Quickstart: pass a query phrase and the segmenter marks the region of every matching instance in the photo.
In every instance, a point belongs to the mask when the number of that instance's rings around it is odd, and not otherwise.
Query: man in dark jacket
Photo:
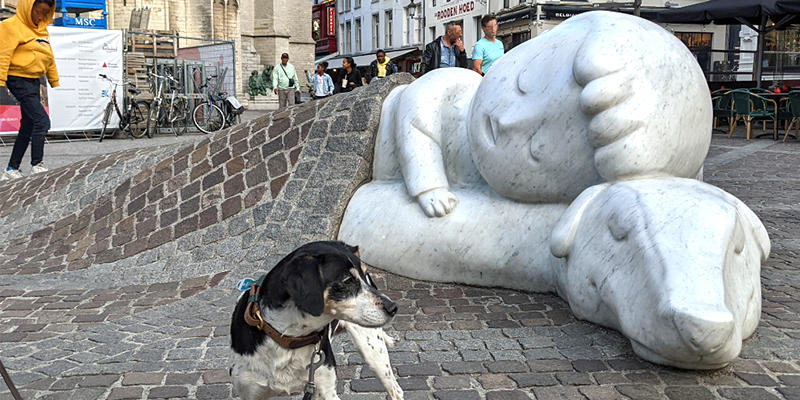
[[[447,23],[445,34],[435,39],[431,42],[427,44],[422,59],[422,74],[426,73],[434,69],[448,67],[453,67],[468,68],[467,62],[467,58],[462,40],[462,29],[460,25],[453,23]]]
[[[393,63],[389,57],[387,57],[384,50],[379,49],[376,53],[376,59],[371,62],[368,73],[368,82],[372,82],[376,78],[384,78],[398,71],[397,66]]]

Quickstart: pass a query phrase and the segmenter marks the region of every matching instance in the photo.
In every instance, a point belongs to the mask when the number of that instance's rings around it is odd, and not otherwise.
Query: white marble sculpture
[[[691,178],[700,177],[710,141],[712,112],[709,93],[702,72],[690,52],[671,34],[648,21],[618,13],[592,12],[578,15],[504,55],[483,78],[471,71],[453,68],[432,71],[410,85],[395,88],[384,102],[376,145],[372,182],[361,187],[350,201],[339,232],[339,239],[360,245],[363,261],[395,273],[420,279],[556,292],[567,301],[577,317],[619,330],[630,339],[635,353],[650,361],[685,368],[708,369],[723,367],[740,353],[742,339],[752,334],[760,317],[760,264],[769,254],[769,240],[762,223],[741,201],[717,188]]]

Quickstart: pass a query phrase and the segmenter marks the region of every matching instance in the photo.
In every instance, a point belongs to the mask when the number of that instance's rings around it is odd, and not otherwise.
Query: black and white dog
[[[403,393],[392,372],[387,347],[394,341],[380,328],[391,321],[397,310],[396,304],[378,291],[357,255],[357,249],[341,242],[327,241],[309,243],[300,247],[285,257],[268,273],[253,285],[252,289],[241,296],[232,316],[231,338],[234,355],[234,365],[231,371],[234,386],[240,397],[246,400],[267,399],[273,396],[290,395],[304,392],[309,376],[309,365],[321,357],[322,363],[313,374],[314,390],[306,390],[306,397],[320,400],[339,399],[336,389],[335,361],[330,341],[331,336],[338,328],[347,330],[365,361],[375,373],[393,400],[403,399]],[[318,351],[324,354],[315,358]]]

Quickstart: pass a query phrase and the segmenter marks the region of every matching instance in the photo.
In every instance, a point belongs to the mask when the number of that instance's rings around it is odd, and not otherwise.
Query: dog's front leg
[[[384,332],[382,328],[367,328],[351,323],[346,323],[342,322],[353,339],[355,345],[366,362],[375,373],[377,377],[387,391],[392,400],[403,400],[403,392],[393,375],[386,343],[393,344],[393,340]]]
[[[314,376],[316,387],[316,391],[314,399],[319,400],[340,400],[340,399],[336,391],[336,375],[334,367],[326,365],[324,365],[317,369]]]

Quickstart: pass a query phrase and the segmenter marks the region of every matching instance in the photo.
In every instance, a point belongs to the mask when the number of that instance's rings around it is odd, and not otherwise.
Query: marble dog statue
[[[347,206],[338,239],[362,244],[362,258],[366,263],[392,272],[419,279],[557,293],[567,300],[577,316],[618,330],[631,339],[634,352],[649,361],[686,368],[710,369],[721,367],[739,355],[742,339],[752,334],[760,315],[759,264],[769,255],[769,240],[761,222],[740,200],[698,180],[709,147],[712,117],[711,101],[703,73],[688,49],[669,32],[643,19],[618,13],[590,12],[576,16],[505,54],[483,78],[471,71],[454,68],[432,71],[409,85],[396,87],[384,101],[373,161],[373,180],[359,188]]]
[[[749,337],[757,327],[761,311],[760,266],[769,254],[770,244],[765,227],[752,211],[738,199],[718,188],[693,179],[667,177],[634,180],[596,185],[585,190],[560,217],[551,234],[550,249],[553,254],[564,259],[565,264],[555,266],[556,289],[559,295],[567,301],[576,317],[618,330],[629,338],[636,354],[651,362],[685,368],[713,369],[722,367],[739,355],[743,339]]]

